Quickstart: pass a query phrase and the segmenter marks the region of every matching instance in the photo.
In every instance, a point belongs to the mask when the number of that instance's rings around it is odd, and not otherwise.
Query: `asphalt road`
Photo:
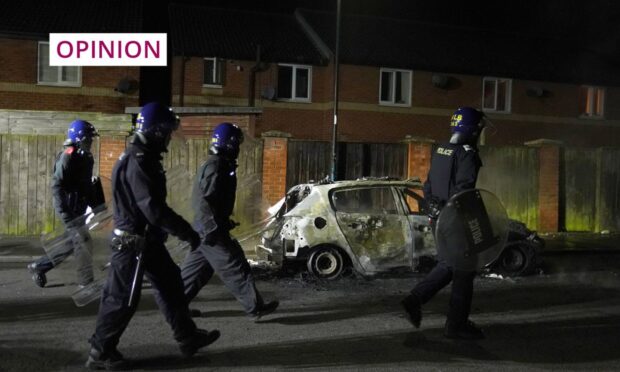
[[[479,278],[476,282],[472,319],[484,328],[487,338],[477,342],[451,341],[442,337],[449,287],[443,291],[424,307],[422,327],[416,331],[403,317],[399,301],[422,276],[416,274],[367,280],[351,277],[335,282],[306,281],[295,275],[281,278],[265,275],[257,283],[265,298],[280,298],[280,310],[257,324],[249,321],[242,312],[240,306],[220,282],[214,282],[205,287],[192,306],[206,311],[206,317],[195,319],[199,326],[208,329],[217,328],[223,333],[219,341],[190,359],[182,359],[168,327],[158,310],[149,289],[145,289],[139,309],[121,340],[119,350],[134,361],[138,370],[301,370],[473,370],[512,371],[535,370],[620,370],[620,348],[616,345],[620,332],[620,255],[607,252],[560,252],[546,256],[544,274],[516,279]],[[22,264],[2,263],[0,269],[0,371],[82,371],[89,347],[87,340],[94,329],[97,303],[77,309],[69,298],[73,286],[64,286],[50,273],[50,288],[36,288]]]

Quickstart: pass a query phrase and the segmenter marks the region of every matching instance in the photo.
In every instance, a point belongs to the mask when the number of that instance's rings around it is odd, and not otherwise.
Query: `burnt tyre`
[[[318,278],[330,280],[336,279],[342,274],[345,264],[345,262],[342,255],[337,248],[329,246],[322,246],[314,250],[309,257],[307,264],[308,271]]]
[[[538,248],[532,243],[528,241],[518,241],[508,243],[503,250],[496,262],[492,265],[491,270],[492,271],[502,275],[511,277],[527,275],[534,272],[539,263],[538,261],[537,254]]]

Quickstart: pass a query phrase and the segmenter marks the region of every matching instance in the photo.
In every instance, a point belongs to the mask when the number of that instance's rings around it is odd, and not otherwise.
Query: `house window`
[[[600,118],[604,117],[605,89],[600,87],[585,86],[587,87],[582,87],[582,112],[584,117]]]
[[[49,61],[49,42],[39,42],[38,47],[38,79],[37,77],[38,84],[68,86],[81,86],[81,67],[77,66],[50,66]]]
[[[485,77],[483,80],[483,110],[487,111],[502,112],[510,112],[511,106],[511,90],[512,80],[508,79],[500,78]]]
[[[203,85],[213,87],[220,87],[223,85],[224,77],[224,64],[222,59],[216,58],[204,58],[204,64]]]
[[[306,102],[310,102],[311,98],[312,78],[312,70],[311,66],[293,65],[279,65],[278,68],[278,90],[277,88],[278,99],[285,100]]]
[[[411,102],[411,90],[412,72],[408,70],[399,70],[380,68],[380,104],[404,106],[410,106]]]

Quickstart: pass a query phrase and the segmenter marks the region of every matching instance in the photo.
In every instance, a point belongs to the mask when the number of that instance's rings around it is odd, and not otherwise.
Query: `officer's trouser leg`
[[[200,247],[188,253],[182,265],[181,274],[184,286],[184,291],[186,300],[188,303],[192,301],[198,293],[208,282],[212,278],[214,271],[211,265],[207,260],[204,253],[204,249],[208,249],[206,245],[202,244]]]
[[[218,239],[215,245],[204,245],[199,247],[224,284],[242,305],[246,313],[251,313],[259,307],[263,305],[263,301],[256,287],[250,266],[240,245],[229,237],[223,237]]]
[[[142,273],[139,273],[135,296],[137,296],[131,308],[128,305],[132,283],[137,262],[135,249],[127,248],[122,250],[113,250],[111,257],[108,278],[104,286],[99,308],[95,332],[91,339],[92,346],[101,352],[105,353],[114,349],[117,345],[121,336],[135,312],[140,299],[142,280]]]
[[[174,338],[178,341],[188,338],[195,332],[196,326],[190,316],[186,299],[184,293],[183,284],[179,267],[174,262],[163,244],[159,243],[148,244],[145,251],[144,260],[145,274],[152,284],[156,301],[161,311],[170,325],[174,333]]]
[[[452,288],[447,319],[447,323],[459,325],[463,324],[468,320],[470,312],[473,294],[473,284],[476,272],[455,270],[454,272]]]
[[[453,272],[451,268],[446,265],[444,261],[439,261],[433,269],[422,281],[417,284],[411,292],[414,295],[418,298],[421,304],[424,304],[434,297],[436,293],[449,284],[453,277]]]

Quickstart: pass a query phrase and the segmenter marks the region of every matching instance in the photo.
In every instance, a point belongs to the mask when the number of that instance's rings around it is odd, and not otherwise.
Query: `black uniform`
[[[182,240],[197,242],[199,237],[189,224],[166,204],[166,179],[159,152],[149,151],[139,140],[134,140],[114,166],[112,177],[112,191],[114,202],[114,219],[115,231],[111,246],[112,250],[110,272],[102,294],[95,332],[90,341],[94,349],[105,355],[114,352],[122,334],[136,310],[138,305],[143,274],[144,273],[152,284],[157,304],[174,332],[174,338],[181,343],[191,338],[197,328],[191,318],[183,292],[183,285],[178,266],[174,263],[164,245],[168,233],[178,236]],[[143,251],[141,271],[137,277],[135,300],[129,305],[129,299],[137,262],[136,258],[138,251]]]
[[[62,152],[58,154],[54,165],[51,186],[54,209],[72,238],[69,242],[69,246],[57,253],[53,258],[54,263],[46,256],[42,256],[29,266],[39,274],[44,274],[74,252],[78,263],[78,283],[84,285],[91,282],[93,278],[91,257],[92,243],[90,236],[87,231],[78,228],[84,225],[84,214],[89,205],[93,208],[94,189],[92,179],[94,161],[91,153],[80,149],[74,145],[70,145]]]
[[[430,206],[441,210],[450,197],[462,191],[475,188],[478,172],[482,164],[476,148],[469,145],[458,145],[447,143],[435,147],[431,160],[431,165],[427,179],[424,185],[424,195]],[[450,327],[458,327],[468,322],[473,292],[473,282],[476,272],[456,270],[449,266],[445,262],[440,260],[436,266],[411,292],[422,304],[428,302],[436,293],[452,281],[452,289],[446,325]],[[454,246],[449,249],[462,249],[462,247]]]
[[[237,183],[236,170],[236,161],[219,154],[211,154],[208,159],[199,169],[194,185],[192,199],[195,215],[194,226],[201,235],[202,243],[199,248],[188,254],[182,266],[182,275],[188,304],[208,282],[216,271],[223,282],[242,305],[248,314],[252,314],[263,306],[263,301],[255,286],[255,282],[251,270],[241,246],[236,240],[232,239],[229,232],[234,226],[230,219],[234,206]]]

